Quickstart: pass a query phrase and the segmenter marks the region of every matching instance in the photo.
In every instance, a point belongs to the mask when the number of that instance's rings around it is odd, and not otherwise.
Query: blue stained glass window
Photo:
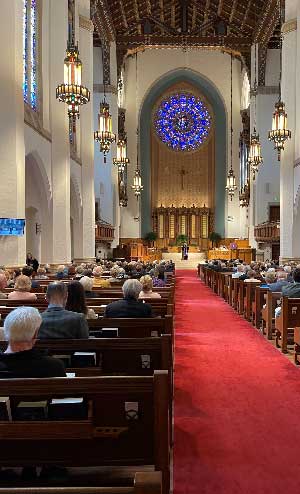
[[[169,147],[174,150],[181,151],[191,151],[197,149],[208,137],[211,126],[211,116],[207,108],[201,99],[189,93],[182,93],[173,95],[162,101],[154,116],[154,127],[159,138]]]
[[[37,108],[37,95],[38,91],[37,78],[37,56],[38,52],[37,45],[37,0],[23,0],[23,93],[24,101],[30,105],[35,111]]]

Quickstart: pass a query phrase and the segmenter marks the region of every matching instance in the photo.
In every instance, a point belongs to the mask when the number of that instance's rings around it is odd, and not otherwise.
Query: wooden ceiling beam
[[[128,48],[132,48],[142,46],[186,46],[184,45],[193,46],[209,46],[222,47],[236,50],[246,52],[250,51],[251,47],[251,37],[231,36],[193,36],[189,35],[185,36],[177,35],[178,36],[166,35],[162,36],[156,35],[133,35],[129,36],[123,35],[119,35],[116,40],[118,46],[127,46]]]
[[[230,25],[233,21],[234,17],[236,13],[236,9],[238,2],[238,0],[234,0],[233,3],[231,13],[229,19],[229,21]]]
[[[92,19],[98,33],[100,39],[106,38],[110,41],[114,41],[116,37],[116,34],[114,25],[110,10],[108,5],[107,0],[96,0],[94,7],[94,14]]]
[[[253,0],[249,0],[247,4],[247,6],[243,20],[241,26],[241,31],[243,31],[245,27],[247,19],[248,19],[249,14],[251,10]]]
[[[253,43],[268,44],[270,38],[273,33],[280,16],[280,12],[278,10],[278,0],[266,0],[264,3],[264,10],[260,14],[260,19],[254,31],[253,36]]]
[[[223,1],[225,0],[219,0],[218,8],[217,13],[218,16],[221,17],[223,6]]]

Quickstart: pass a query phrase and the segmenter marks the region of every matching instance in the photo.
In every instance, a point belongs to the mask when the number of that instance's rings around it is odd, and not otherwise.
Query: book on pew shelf
[[[32,421],[39,420],[43,420],[47,419],[48,415],[48,404],[46,399],[42,401],[29,402],[23,401],[19,402],[16,408],[15,413],[14,419],[17,420]]]
[[[105,338],[117,338],[119,336],[118,329],[119,328],[102,328],[102,337]]]
[[[10,402],[10,398],[8,397],[0,397],[0,421],[12,421],[11,409]]]
[[[65,368],[71,367],[71,355],[67,355],[63,354],[59,355],[55,354],[56,355],[52,355],[53,357],[58,359],[62,361],[64,364]]]
[[[71,361],[72,365],[72,367],[92,367],[96,366],[96,353],[94,352],[75,352],[72,357]]]
[[[66,375],[67,378],[75,378],[76,377],[76,373],[71,372],[67,372]]]
[[[88,418],[88,411],[87,404],[83,397],[72,398],[72,397],[64,398],[52,399],[49,404],[49,418],[52,420],[83,420]]]

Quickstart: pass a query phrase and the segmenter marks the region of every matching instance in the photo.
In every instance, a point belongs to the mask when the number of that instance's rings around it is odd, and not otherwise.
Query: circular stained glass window
[[[208,137],[211,125],[211,117],[209,111],[201,99],[189,93],[182,93],[169,96],[161,102],[154,116],[154,127],[159,138],[169,147],[174,150],[181,151],[191,151],[197,149]]]

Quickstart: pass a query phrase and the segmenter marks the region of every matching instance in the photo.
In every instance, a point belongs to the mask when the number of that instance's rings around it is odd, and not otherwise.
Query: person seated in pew
[[[236,278],[240,278],[244,273],[244,266],[241,264],[240,264],[237,266],[237,270],[232,274],[232,278],[234,279]]]
[[[2,291],[7,287],[7,279],[5,275],[6,274],[1,273],[0,276],[0,299],[5,299],[7,298],[7,294]]]
[[[276,279],[276,273],[272,271],[268,271],[262,278],[262,282],[260,286],[263,288],[267,288],[270,289],[270,286],[275,283]]]
[[[29,277],[22,274],[16,279],[14,291],[8,294],[8,300],[18,300],[22,301],[29,300],[33,301],[37,300],[37,298],[35,294],[30,292],[32,285],[31,279]]]
[[[38,282],[34,278],[35,272],[34,272],[32,267],[30,266],[24,266],[22,270],[22,274],[29,277],[31,280],[31,288],[39,288],[40,286]]]
[[[93,285],[94,287],[109,288],[110,286],[110,285],[109,281],[101,278],[101,277],[103,273],[103,268],[100,266],[95,266],[93,270]]]
[[[291,298],[300,298],[300,268],[296,268],[293,272],[293,283],[290,283],[282,288],[282,295]],[[279,317],[281,313],[281,307],[277,307],[275,310],[275,317]]]
[[[140,278],[140,282],[142,285],[142,290],[139,295],[140,300],[141,299],[148,298],[161,298],[160,294],[156,292],[153,292],[153,283],[152,279],[150,275],[146,275]]]
[[[47,275],[46,274],[46,269],[42,267],[39,267],[37,271],[37,275],[35,276],[35,280],[42,280],[49,279]]]
[[[104,317],[111,318],[144,318],[153,317],[152,306],[139,300],[139,295],[142,290],[142,284],[138,280],[134,279],[129,279],[124,282],[122,289],[124,298],[121,300],[113,302],[107,305],[105,310]]]
[[[0,354],[0,378],[6,378],[8,373],[11,378],[35,378],[62,377],[66,376],[64,365],[61,360],[49,356],[34,347],[42,320],[40,313],[36,308],[30,307],[19,307],[8,314],[4,322],[4,338],[8,342],[8,346],[5,352]]]
[[[277,279],[272,283],[269,284],[269,290],[273,292],[282,292],[282,289],[287,286],[291,284],[290,283],[287,279],[287,273],[284,271],[278,271],[277,275]]]
[[[247,278],[245,279],[244,280],[245,284],[247,282],[256,282],[260,283],[261,281],[255,277],[256,275],[255,271],[253,270],[249,270],[247,274]],[[241,277],[240,278],[241,280]]]
[[[98,317],[94,310],[92,308],[88,308],[87,306],[85,294],[83,286],[79,281],[75,280],[67,284],[68,292],[68,296],[66,306],[66,310],[78,313],[84,314],[86,319],[97,319]]]
[[[57,279],[60,280],[67,278],[68,278],[68,268],[63,265],[59,265],[57,269],[56,276]]]
[[[115,283],[119,283],[119,279],[117,278],[119,274],[119,271],[120,269],[118,265],[114,265],[110,270],[110,279],[109,277],[108,281],[110,284],[110,285]]]
[[[41,339],[85,339],[89,338],[89,334],[88,325],[84,315],[82,314],[66,310],[65,308],[68,296],[68,291],[67,284],[60,282],[49,283],[47,289],[46,298],[49,304],[47,310],[42,313],[42,322],[38,336]]]
[[[79,281],[83,287],[85,294],[86,298],[94,298],[98,296],[97,291],[91,291],[93,290],[94,282],[93,278],[91,278],[87,276],[83,276]]]

